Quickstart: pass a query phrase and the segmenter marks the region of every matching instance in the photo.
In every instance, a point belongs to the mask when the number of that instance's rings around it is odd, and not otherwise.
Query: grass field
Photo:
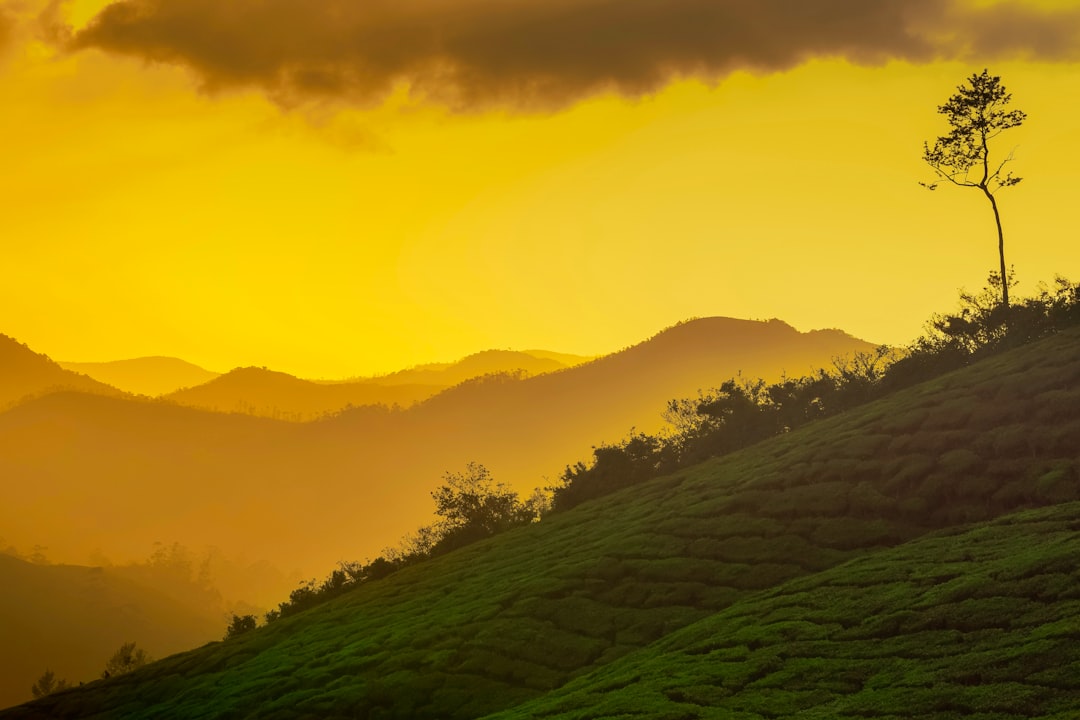
[[[246,635],[165,659],[129,675],[95,683],[2,713],[0,718],[474,718],[502,711],[505,717],[975,717],[984,720],[1053,716],[1080,704],[1080,654],[1068,646],[1080,637],[1073,533],[1080,520],[1080,393],[1080,332],[1070,331],[673,476],[659,478],[363,586],[344,597]],[[1019,510],[1047,506],[1048,511],[1002,517]]]

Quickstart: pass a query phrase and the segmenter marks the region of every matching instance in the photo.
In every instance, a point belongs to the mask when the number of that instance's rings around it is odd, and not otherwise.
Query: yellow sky
[[[931,177],[920,159],[922,142],[946,131],[936,108],[980,62],[892,62],[860,68],[840,59],[813,59],[786,71],[681,80],[634,99],[603,93],[551,111],[490,107],[456,111],[397,92],[368,107],[323,100],[278,105],[253,85],[205,92],[198,74],[178,63],[153,63],[96,49],[67,54],[32,36],[30,3],[7,4],[21,21],[0,57],[0,244],[8,271],[0,289],[0,330],[59,360],[100,360],[172,354],[217,370],[255,363],[313,378],[386,371],[490,348],[543,348],[588,354],[614,351],[691,316],[779,317],[804,330],[835,326],[871,341],[901,343],[915,336],[930,313],[954,306],[958,287],[978,288],[997,261],[992,214],[978,193],[945,187],[929,194],[916,183]],[[1026,180],[1000,196],[1008,261],[1016,266],[1023,292],[1057,272],[1080,280],[1074,197],[1080,176],[1080,63],[994,60],[989,69],[1000,75],[1029,121],[998,140],[1003,151],[1016,147],[1015,171]],[[77,3],[67,11],[76,28],[106,3]]]

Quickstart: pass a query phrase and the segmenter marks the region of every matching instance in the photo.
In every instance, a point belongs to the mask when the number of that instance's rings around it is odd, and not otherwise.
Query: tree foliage
[[[487,468],[481,464],[470,461],[463,472],[443,474],[444,483],[431,493],[436,505],[435,512],[442,520],[430,530],[434,538],[429,551],[438,554],[533,521],[535,513],[506,483],[496,483]]]
[[[225,640],[242,635],[255,630],[257,626],[257,620],[255,616],[251,614],[247,614],[240,616],[233,613],[226,631]]]
[[[144,649],[138,648],[135,642],[129,642],[123,644],[107,661],[102,677],[107,678],[131,672],[149,663],[152,659]]]
[[[40,698],[65,689],[69,688],[70,684],[65,679],[57,679],[52,671],[47,669],[43,674],[31,687],[32,694],[36,698]]]

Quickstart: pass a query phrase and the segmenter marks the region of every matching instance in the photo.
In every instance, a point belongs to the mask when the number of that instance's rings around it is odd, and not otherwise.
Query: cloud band
[[[780,71],[815,57],[840,57],[865,65],[899,59],[919,62],[942,58],[1022,56],[1062,59],[1078,57],[1080,10],[1038,10],[1013,1],[976,9],[952,0],[516,0],[117,0],[102,10],[84,29],[66,36],[70,49],[94,48],[192,68],[210,90],[254,85],[285,104],[328,97],[359,105],[377,104],[398,86],[407,85],[413,95],[464,110],[495,106],[538,110],[559,108],[596,93],[615,92],[630,96],[648,93],[679,77],[719,78],[735,70]]]

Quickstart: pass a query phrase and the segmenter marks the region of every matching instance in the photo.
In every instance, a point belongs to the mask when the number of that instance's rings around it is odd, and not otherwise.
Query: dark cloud
[[[814,57],[843,57],[859,63],[1010,54],[1054,57],[1077,56],[1078,12],[1040,11],[1013,2],[982,9],[965,8],[958,0],[117,0],[67,40],[71,49],[94,48],[194,68],[209,89],[256,85],[283,103],[330,97],[358,104],[376,104],[400,83],[408,83],[413,94],[460,109],[500,106],[522,109],[556,108],[606,90],[635,96],[652,91],[677,77],[719,78],[736,69],[777,72]]]
[[[16,20],[14,16],[10,13],[0,4],[0,56],[4,53],[12,43],[14,38]]]

